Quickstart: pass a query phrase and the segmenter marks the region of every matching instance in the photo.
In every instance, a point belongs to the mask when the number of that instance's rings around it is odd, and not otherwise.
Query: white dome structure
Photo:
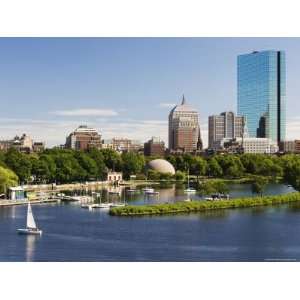
[[[160,159],[154,159],[148,163],[148,168],[155,171],[162,173],[169,173],[173,175],[175,174],[175,170],[172,164],[167,161],[168,160]]]

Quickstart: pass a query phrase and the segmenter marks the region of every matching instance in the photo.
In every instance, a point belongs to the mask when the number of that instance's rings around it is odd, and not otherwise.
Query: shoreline
[[[300,192],[287,193],[289,194],[258,197],[244,198],[238,198],[230,200],[199,201],[193,201],[185,202],[183,201],[170,204],[164,203],[166,204],[143,205],[139,206],[129,206],[112,208],[108,211],[111,216],[118,216],[122,217],[131,216],[163,215],[172,214],[177,214],[198,212],[221,209],[238,208],[245,208],[263,206],[269,206],[294,202],[300,201]]]
[[[25,200],[0,200],[0,207],[6,207],[20,205],[27,205],[29,201],[31,205],[32,204],[50,203],[56,203],[60,200],[58,199],[42,199],[38,200],[29,200],[31,201]]]

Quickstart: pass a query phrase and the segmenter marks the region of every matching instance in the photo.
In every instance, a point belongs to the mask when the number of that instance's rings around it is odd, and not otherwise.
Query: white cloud
[[[58,116],[72,116],[70,117],[79,116],[91,116],[104,117],[108,117],[117,116],[118,114],[119,113],[114,110],[108,109],[104,109],[86,108],[81,108],[83,109],[64,110],[56,111],[52,113]]]
[[[294,118],[290,118],[287,122],[287,131],[286,129],[287,136],[287,140],[289,140],[300,139],[300,117],[292,117]]]
[[[159,107],[164,108],[172,108],[177,105],[174,103],[161,103],[160,102]]]
[[[75,130],[79,125],[84,124],[96,128],[101,135],[103,139],[110,139],[114,137],[123,137],[137,140],[144,142],[148,140],[153,136],[160,137],[168,145],[168,122],[165,120],[142,120],[115,118],[111,119],[107,118],[90,120],[87,122],[84,118],[68,119],[67,120],[53,119],[48,120],[32,119],[0,118],[0,139],[10,139],[17,135],[25,133],[31,136],[34,140],[46,142],[46,146],[50,147],[65,143],[66,136],[71,132]],[[200,126],[202,139],[204,146],[207,146],[207,123],[201,123]],[[299,130],[300,128],[300,118],[299,120]]]

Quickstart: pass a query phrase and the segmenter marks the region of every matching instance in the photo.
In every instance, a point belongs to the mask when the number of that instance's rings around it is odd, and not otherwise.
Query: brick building
[[[147,156],[164,156],[165,152],[165,143],[158,138],[156,137],[152,137],[149,141],[144,144],[144,155]]]
[[[96,131],[96,129],[88,127],[84,125],[81,125],[73,132],[66,138],[66,141],[65,148],[79,150],[87,150],[87,149],[95,147],[95,148],[100,149],[102,145],[101,139],[101,135]]]

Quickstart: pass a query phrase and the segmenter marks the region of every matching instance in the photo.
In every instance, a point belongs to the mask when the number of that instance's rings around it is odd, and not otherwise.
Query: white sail
[[[27,218],[27,228],[29,228],[36,229],[37,227],[33,216],[31,206],[29,201],[28,203]]]

